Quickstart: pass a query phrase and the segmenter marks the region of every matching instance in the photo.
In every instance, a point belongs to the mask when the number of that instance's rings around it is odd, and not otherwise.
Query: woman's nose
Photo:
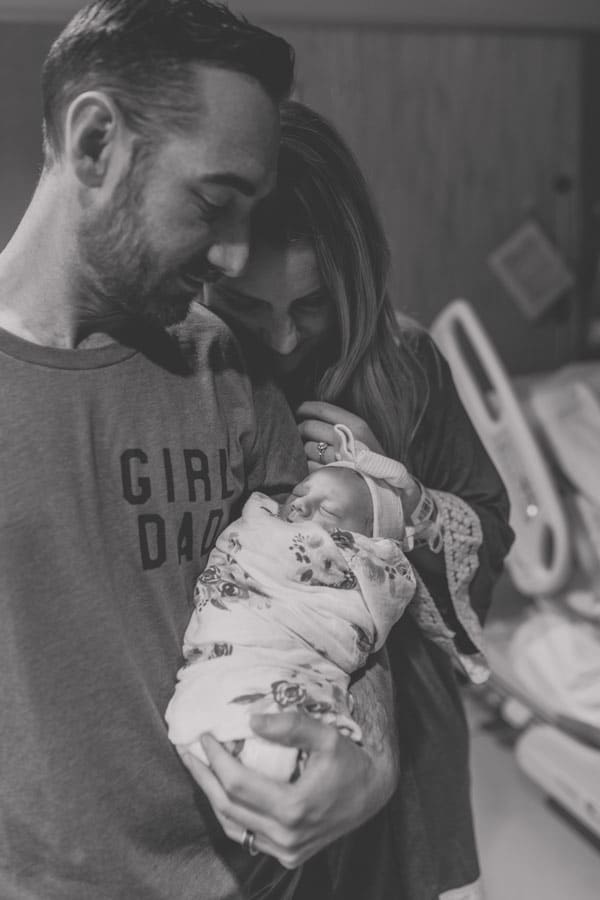
[[[289,316],[284,319],[273,321],[263,328],[263,338],[270,348],[277,353],[281,355],[286,355],[291,353],[297,347],[299,340],[299,334],[293,321]]]

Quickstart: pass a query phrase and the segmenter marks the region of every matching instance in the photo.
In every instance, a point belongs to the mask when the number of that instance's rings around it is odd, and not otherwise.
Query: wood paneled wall
[[[0,249],[5,245],[22,216],[40,173],[42,160],[42,108],[40,86],[41,66],[51,43],[58,31],[57,25],[0,24]]]
[[[427,325],[448,300],[463,295],[475,305],[511,371],[528,371],[556,365],[572,357],[577,348],[579,327],[578,298],[574,294],[534,326],[526,321],[487,268],[487,256],[528,214],[537,217],[572,265],[577,266],[580,243],[580,42],[578,38],[499,33],[334,27],[283,26],[279,29],[297,50],[297,95],[333,120],[352,146],[370,182],[391,243],[393,259],[392,292],[397,305]],[[561,194],[556,190],[556,176],[567,175],[574,187]]]

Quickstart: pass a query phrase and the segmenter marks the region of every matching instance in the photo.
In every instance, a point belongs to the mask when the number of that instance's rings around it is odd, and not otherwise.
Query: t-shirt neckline
[[[115,341],[100,347],[85,349],[74,349],[50,347],[36,344],[0,328],[0,352],[21,361],[30,363],[49,368],[79,370],[101,368],[121,362],[135,355],[138,351],[134,348],[119,343]]]

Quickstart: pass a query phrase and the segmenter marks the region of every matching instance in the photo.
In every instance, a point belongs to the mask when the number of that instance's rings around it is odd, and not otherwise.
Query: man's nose
[[[241,223],[231,229],[212,244],[207,254],[207,259],[210,264],[226,277],[236,277],[242,274],[247,262],[249,253],[249,228],[247,223]]]
[[[280,319],[273,320],[266,326],[262,330],[262,336],[265,341],[272,350],[279,354],[284,355],[290,354],[297,347],[299,340],[299,335],[295,323],[291,317],[286,316]]]

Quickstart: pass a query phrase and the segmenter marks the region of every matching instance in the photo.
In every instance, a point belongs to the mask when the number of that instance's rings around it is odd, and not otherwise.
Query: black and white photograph
[[[0,0],[0,900],[598,900],[600,896],[600,0]]]

